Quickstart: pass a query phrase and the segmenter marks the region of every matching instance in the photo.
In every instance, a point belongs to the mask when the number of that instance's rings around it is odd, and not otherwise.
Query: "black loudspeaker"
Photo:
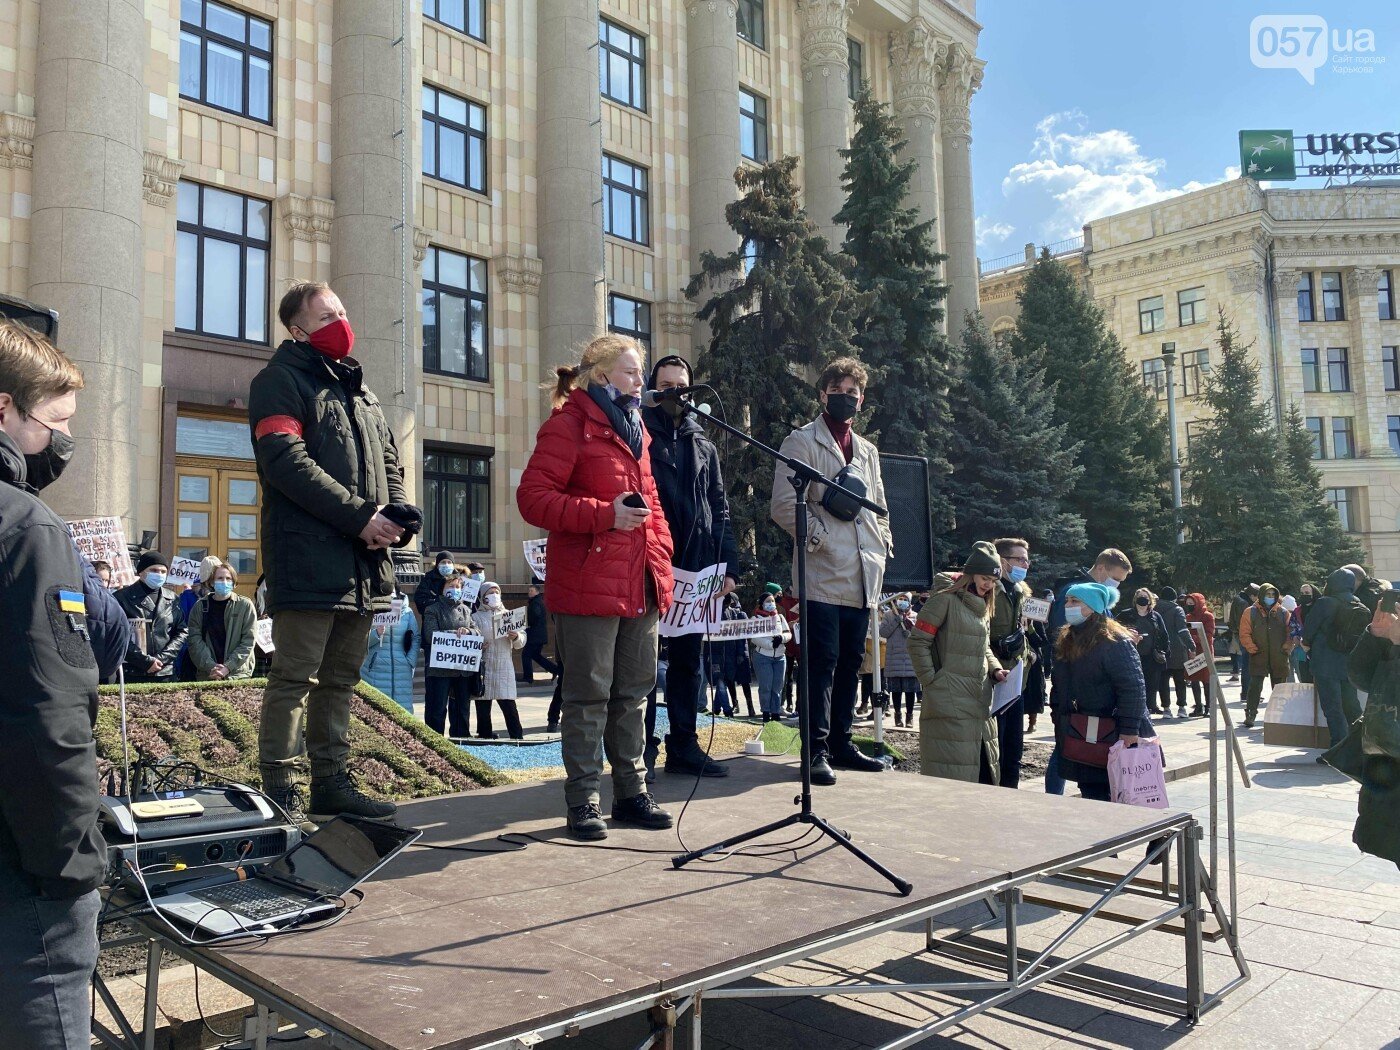
[[[927,461],[920,457],[880,453],[879,457],[886,501],[889,513],[888,521],[893,537],[894,553],[886,565],[883,589],[887,592],[903,590],[924,590],[931,586],[934,578],[929,471]]]
[[[0,318],[11,320],[24,325],[43,335],[51,342],[57,342],[58,316],[57,312],[16,297],[0,295]]]

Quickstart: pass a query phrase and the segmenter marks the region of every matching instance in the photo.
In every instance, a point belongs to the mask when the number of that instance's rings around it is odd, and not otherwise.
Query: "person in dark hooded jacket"
[[[1351,572],[1356,581],[1354,595],[1371,613],[1375,612],[1382,592],[1391,588],[1389,581],[1384,580],[1373,577],[1360,565],[1353,563],[1341,567]]]
[[[1352,686],[1368,693],[1368,701],[1360,726],[1360,789],[1353,841],[1361,851],[1389,860],[1400,866],[1400,616],[1377,610],[1370,625],[1346,660]]]
[[[145,621],[145,641],[135,637],[131,639],[125,661],[127,682],[155,682],[175,680],[176,661],[184,645],[187,629],[177,598],[165,589],[169,563],[165,556],[155,551],[146,551],[139,559],[136,567],[139,579],[114,593],[115,597],[129,619]]]
[[[1164,678],[1175,686],[1178,717],[1187,716],[1185,663],[1198,649],[1188,626],[1184,609],[1179,604],[1177,591],[1171,587],[1163,587],[1155,609],[1161,616],[1167,630],[1169,645]],[[1163,704],[1164,712],[1170,709],[1170,697],[1163,688]]]
[[[732,592],[736,584],[738,555],[717,450],[693,415],[685,413],[678,398],[642,410],[642,419],[651,437],[650,460],[663,512],[670,527],[674,548],[673,567],[691,572],[722,562],[727,566],[721,597]],[[666,739],[666,772],[717,777],[727,775],[727,766],[710,761],[698,742],[696,725],[705,675],[702,670],[703,634],[688,634],[669,638],[669,662],[664,688],[670,731]],[[691,385],[691,369],[683,357],[673,355],[660,359],[652,369],[648,388],[662,392]],[[739,643],[736,650],[742,655],[746,645]]]
[[[1318,702],[1327,721],[1330,739],[1333,746],[1345,739],[1351,725],[1360,715],[1360,706],[1355,687],[1347,674],[1346,661],[1349,654],[1335,647],[1332,628],[1334,619],[1339,615],[1358,617],[1357,609],[1364,611],[1364,605],[1355,598],[1356,577],[1347,569],[1341,567],[1330,574],[1322,597],[1316,600],[1305,616],[1302,643],[1308,651]]]

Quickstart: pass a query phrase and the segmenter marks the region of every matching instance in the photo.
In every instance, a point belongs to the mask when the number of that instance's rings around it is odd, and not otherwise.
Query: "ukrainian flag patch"
[[[60,610],[68,613],[85,614],[85,599],[83,593],[64,590],[57,591],[57,597]]]

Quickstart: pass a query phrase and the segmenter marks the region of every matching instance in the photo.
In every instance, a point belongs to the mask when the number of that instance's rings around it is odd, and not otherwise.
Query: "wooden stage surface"
[[[493,840],[501,832],[531,832],[557,841],[496,855],[411,848],[364,888],[364,901],[338,924],[325,930],[285,936],[262,945],[197,952],[369,1047],[421,1050],[480,1046],[582,1013],[688,984],[866,924],[955,898],[1162,826],[1180,826],[1184,815],[894,773],[842,773],[837,787],[816,789],[816,810],[915,887],[906,899],[844,849],[813,834],[797,854],[775,847],[813,829],[796,827],[732,856],[674,871],[669,858],[680,851],[676,833],[615,829],[603,844],[564,845],[562,784],[555,782],[506,787],[402,805],[398,821],[425,830],[423,842],[507,849]],[[792,813],[798,788],[795,759],[741,757],[730,762],[731,776],[701,781],[679,830],[691,849]],[[660,775],[655,795],[676,815],[694,782],[689,778]]]

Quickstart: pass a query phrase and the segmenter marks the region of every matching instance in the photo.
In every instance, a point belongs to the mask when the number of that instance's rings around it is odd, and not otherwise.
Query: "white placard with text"
[[[458,635],[452,632],[435,632],[432,637],[429,664],[429,668],[436,668],[466,671],[478,671],[484,647],[484,640],[477,634]]]

